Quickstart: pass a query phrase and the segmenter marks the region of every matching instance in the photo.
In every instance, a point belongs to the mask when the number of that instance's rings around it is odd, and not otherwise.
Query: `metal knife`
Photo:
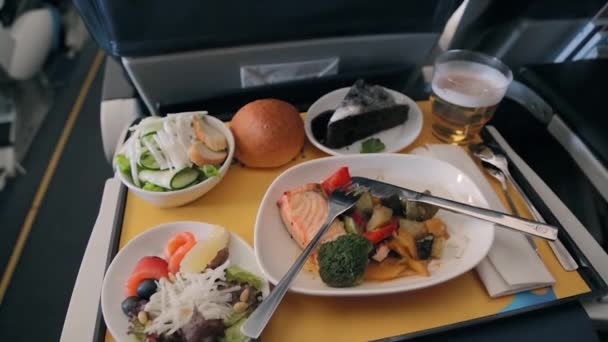
[[[552,241],[556,240],[558,231],[556,227],[540,222],[528,220],[492,210],[478,207],[422,193],[405,188],[363,177],[352,177],[352,182],[358,186],[366,188],[374,195],[378,197],[387,197],[396,194],[403,199],[416,202],[427,203],[443,209],[495,223],[502,226]]]

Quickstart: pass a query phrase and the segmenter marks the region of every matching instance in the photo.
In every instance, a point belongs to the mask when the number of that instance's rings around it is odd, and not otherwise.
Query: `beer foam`
[[[432,87],[433,92],[439,97],[454,104],[465,107],[485,107],[492,106],[500,102],[504,95],[510,80],[499,71],[489,66],[480,63],[460,61],[451,61],[437,66],[436,74],[433,78]],[[451,84],[448,86],[441,86],[438,81],[445,80],[449,78],[464,78],[478,81],[479,86],[475,87],[475,81],[468,81],[464,88],[458,89],[458,84]]]

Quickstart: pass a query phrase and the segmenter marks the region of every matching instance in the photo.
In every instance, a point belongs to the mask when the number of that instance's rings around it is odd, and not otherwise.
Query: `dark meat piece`
[[[205,341],[207,337],[212,339],[223,335],[226,328],[222,319],[206,320],[196,309],[194,314],[189,322],[181,328],[181,332],[186,342],[196,342]]]
[[[220,250],[216,255],[210,262],[207,267],[207,268],[214,269],[224,264],[227,260],[229,256],[229,253],[228,248],[223,248],[225,249]]]

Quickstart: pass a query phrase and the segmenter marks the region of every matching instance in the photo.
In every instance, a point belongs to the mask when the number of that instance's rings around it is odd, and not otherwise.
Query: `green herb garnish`
[[[375,153],[384,151],[385,147],[384,143],[378,138],[371,138],[366,140],[362,143],[360,152],[363,153]]]

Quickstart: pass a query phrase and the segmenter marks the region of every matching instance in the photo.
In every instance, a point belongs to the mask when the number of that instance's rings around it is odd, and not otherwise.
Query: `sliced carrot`
[[[180,268],[180,264],[185,256],[196,243],[196,241],[188,241],[183,245],[178,248],[172,255],[169,260],[169,264],[168,268],[170,272],[174,274],[178,272]]]
[[[192,243],[196,241],[195,236],[190,232],[184,232],[177,234],[170,239],[167,244],[165,249],[165,253],[168,259],[176,252],[179,248],[187,243]]]

